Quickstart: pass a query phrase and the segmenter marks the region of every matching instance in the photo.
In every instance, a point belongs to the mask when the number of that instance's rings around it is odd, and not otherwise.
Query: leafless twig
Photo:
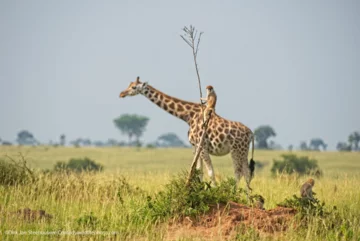
[[[202,98],[201,82],[198,67],[197,60],[197,56],[199,49],[200,42],[203,32],[198,33],[194,26],[190,25],[190,27],[183,27],[184,35],[180,35],[183,40],[191,47],[193,54],[194,62],[196,70],[198,80],[198,84],[200,93],[200,101],[201,105],[205,105],[204,104],[201,98]],[[209,117],[205,124],[203,126],[203,133],[197,146],[195,154],[190,170],[186,185],[189,186],[195,172],[195,167],[201,152],[203,145],[205,139],[207,126],[212,115],[211,110],[209,113]],[[205,117],[203,115],[203,122],[205,121]]]
[[[201,85],[200,76],[197,63],[197,56],[199,48],[201,37],[203,33],[204,32],[200,32],[198,37],[198,32],[195,28],[194,26],[190,25],[190,27],[183,27],[184,35],[180,35],[181,37],[192,49],[194,61],[195,66],[197,75],[199,88],[200,92],[200,98],[202,98],[202,94]],[[199,101],[203,104],[202,100]],[[194,43],[197,42],[196,44]]]

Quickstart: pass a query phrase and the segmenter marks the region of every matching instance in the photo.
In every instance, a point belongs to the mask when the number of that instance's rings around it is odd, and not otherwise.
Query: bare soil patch
[[[231,202],[226,205],[221,205],[214,207],[212,207],[208,214],[195,218],[186,217],[181,220],[171,222],[169,225],[167,237],[170,240],[175,240],[181,237],[187,236],[190,237],[200,237],[203,239],[228,239],[234,236],[236,233],[241,232],[241,228],[248,228],[250,227],[260,233],[267,234],[273,234],[285,231],[289,228],[292,219],[296,213],[296,210],[291,208],[277,207],[275,209],[265,210],[249,207],[245,205]]]

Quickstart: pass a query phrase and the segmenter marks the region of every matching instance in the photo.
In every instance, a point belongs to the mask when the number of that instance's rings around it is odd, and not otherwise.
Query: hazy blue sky
[[[198,101],[199,95],[191,51],[179,36],[184,26],[192,24],[204,32],[198,58],[203,86],[212,84],[218,93],[217,112],[225,118],[242,122],[253,129],[265,123],[273,126],[277,133],[275,141],[286,147],[290,144],[298,146],[300,141],[321,136],[333,150],[337,142],[346,139],[351,131],[360,130],[360,1],[188,1],[66,1],[34,0],[30,1],[0,0],[0,137],[13,142],[19,129],[28,129],[41,141],[57,140],[60,134],[65,133],[69,140],[79,137],[88,137],[95,141],[113,138],[126,140],[114,126],[112,120],[121,114],[128,113],[143,114],[151,118],[143,139],[148,143],[164,132],[174,132],[187,142],[187,124],[165,112],[142,96],[119,99],[119,92],[126,88],[138,75],[157,89],[185,100]]]

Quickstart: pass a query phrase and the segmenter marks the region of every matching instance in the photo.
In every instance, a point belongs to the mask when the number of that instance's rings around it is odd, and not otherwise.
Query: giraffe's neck
[[[172,115],[178,117],[178,118],[183,120],[189,124],[190,124],[191,119],[195,116],[196,113],[201,111],[201,105],[198,103],[189,102],[185,101],[169,96],[162,92],[156,89],[149,85],[148,85],[146,90],[142,94],[149,99],[151,101]]]

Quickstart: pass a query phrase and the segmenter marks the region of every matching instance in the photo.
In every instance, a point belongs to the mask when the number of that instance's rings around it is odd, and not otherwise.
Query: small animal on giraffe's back
[[[315,183],[314,179],[311,178],[309,179],[301,186],[300,193],[301,197],[305,198],[309,198],[313,199],[313,196],[314,192],[312,191],[312,187],[313,188]]]
[[[204,121],[203,126],[207,122],[210,117],[210,113],[214,113],[215,111],[216,104],[217,100],[217,96],[214,89],[211,85],[210,85],[206,87],[207,92],[207,96],[206,98],[202,98],[200,99],[206,102],[206,107],[203,113],[204,113]]]

